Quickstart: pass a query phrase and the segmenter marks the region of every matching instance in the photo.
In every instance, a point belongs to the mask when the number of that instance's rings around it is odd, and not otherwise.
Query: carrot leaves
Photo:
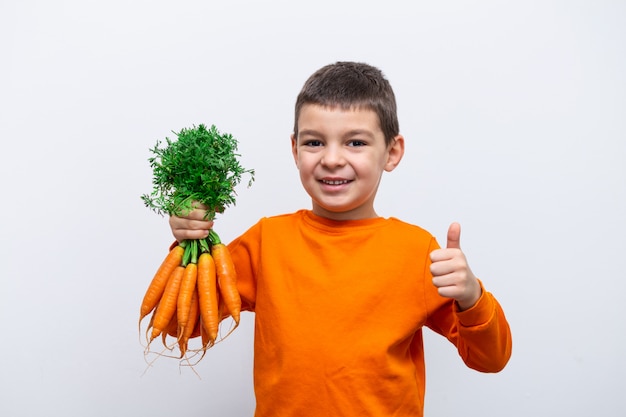
[[[172,140],[166,137],[165,142],[159,141],[150,151],[154,156],[148,159],[153,171],[153,192],[140,196],[147,207],[159,214],[184,215],[193,209],[194,202],[198,202],[207,207],[207,219],[213,219],[216,213],[222,213],[226,207],[235,204],[235,188],[241,181],[244,174],[249,175],[248,187],[254,180],[254,170],[243,168],[238,159],[238,141],[230,134],[221,132],[213,125],[209,128],[201,124],[192,128],[185,128],[176,134],[178,140]]]

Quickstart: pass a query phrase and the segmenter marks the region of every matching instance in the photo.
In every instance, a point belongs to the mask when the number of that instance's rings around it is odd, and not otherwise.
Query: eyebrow
[[[370,131],[366,129],[354,129],[345,133],[344,136],[348,136],[348,137],[352,136],[363,135],[373,138],[374,134]],[[298,136],[302,135],[323,136],[321,133],[316,130],[312,129],[304,129],[299,131]]]

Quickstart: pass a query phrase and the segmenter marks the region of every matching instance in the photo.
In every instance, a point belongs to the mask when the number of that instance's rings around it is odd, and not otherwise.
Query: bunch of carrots
[[[241,301],[236,285],[236,274],[228,249],[221,241],[217,233],[211,230],[207,239],[184,241],[172,248],[159,267],[144,296],[141,306],[139,325],[147,315],[152,315],[146,331],[147,349],[153,340],[160,336],[165,347],[172,350],[177,345],[182,359],[187,352],[189,340],[201,336],[201,348],[202,354],[217,342],[220,322],[226,317],[231,316],[235,324],[231,331],[239,324],[241,305]],[[175,338],[176,343],[168,346],[166,339],[168,335]]]
[[[178,346],[180,353],[179,358],[188,358],[190,339],[201,337],[201,347],[193,351],[202,353],[232,332],[239,324],[241,301],[236,286],[236,273],[227,247],[223,244],[215,231],[211,230],[206,239],[184,241],[172,247],[155,274],[147,289],[140,308],[139,329],[145,317],[151,316],[146,333],[146,352],[150,352],[151,343],[160,336],[166,348],[173,350]],[[153,170],[153,192],[140,196],[146,206],[161,215],[185,215],[199,206],[206,209],[206,220],[213,220],[217,213],[223,213],[226,207],[235,203],[235,189],[244,174],[250,175],[249,187],[254,179],[254,170],[244,168],[240,165],[237,152],[237,140],[227,133],[221,133],[214,125],[209,128],[203,124],[178,131],[176,141],[165,137],[165,142],[159,141],[151,151],[155,155],[148,159]],[[221,322],[228,317],[232,317],[235,324],[228,333],[220,338],[219,333]],[[167,336],[174,337],[176,342],[171,345],[167,345]]]

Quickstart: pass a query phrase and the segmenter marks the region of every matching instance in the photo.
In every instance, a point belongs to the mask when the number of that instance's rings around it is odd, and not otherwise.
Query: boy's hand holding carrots
[[[169,222],[173,235],[178,242],[189,239],[203,239],[207,237],[211,228],[213,227],[213,221],[205,220],[206,212],[203,208],[196,208],[184,217],[170,216]]]
[[[434,251],[430,255],[432,263],[430,269],[433,276],[433,283],[438,289],[439,294],[444,297],[452,298],[456,300],[461,311],[471,308],[477,302],[481,295],[481,289],[480,284],[470,269],[465,256],[460,248],[460,233],[461,229],[459,223],[453,223],[449,228],[447,236],[447,243],[446,248],[442,248]]]

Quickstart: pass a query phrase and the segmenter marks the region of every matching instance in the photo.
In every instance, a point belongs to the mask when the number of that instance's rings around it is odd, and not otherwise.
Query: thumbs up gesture
[[[460,310],[466,310],[473,306],[478,300],[481,294],[481,288],[479,282],[470,269],[465,256],[461,250],[460,245],[460,235],[461,229],[459,223],[452,223],[447,232],[447,247],[432,251],[430,257],[432,262],[430,269],[433,276],[433,283],[441,296],[456,299]]]

